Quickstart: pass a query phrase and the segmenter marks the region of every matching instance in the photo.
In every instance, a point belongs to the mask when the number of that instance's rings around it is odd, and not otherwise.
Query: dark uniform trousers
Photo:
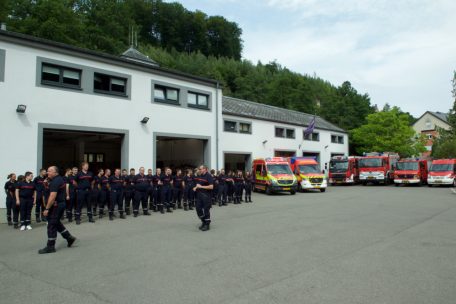
[[[226,204],[227,196],[227,185],[225,184],[219,184],[218,187],[217,199],[220,205],[221,204]]]
[[[31,223],[31,214],[33,206],[33,199],[27,198],[20,198],[20,219],[21,225],[30,225]]]
[[[245,186],[245,202],[252,202],[251,198],[252,188],[252,184],[250,183],[246,183]]]
[[[106,205],[108,208],[110,211],[109,190],[105,189],[101,189],[103,190],[100,190],[99,203],[98,205],[99,209],[99,214],[102,215],[104,214],[104,209]]]
[[[173,207],[179,206],[177,207],[181,208],[182,199],[183,195],[182,187],[177,187],[173,188]]]
[[[42,191],[37,191],[36,193],[36,197],[35,214],[36,218],[41,218],[41,210],[43,206],[43,202],[44,196]]]
[[[91,192],[91,203],[93,207],[93,212],[95,216],[97,213],[97,206],[99,206],[100,196],[101,198],[101,193],[99,189],[97,188],[93,188]]]
[[[125,210],[128,214],[130,213],[130,209],[131,203],[134,197],[134,191],[130,190],[125,190],[123,193],[125,204]]]
[[[90,190],[88,189],[83,190],[78,188],[77,193],[77,206],[75,216],[76,220],[81,220],[82,206],[83,206],[85,202],[87,206],[87,214],[89,218],[89,219],[93,217],[92,213],[92,209],[90,195]]]
[[[149,209],[153,209],[154,201],[154,186],[150,186],[147,191],[147,200],[149,204]]]
[[[117,204],[119,214],[122,215],[124,211],[123,206],[123,202],[122,197],[123,199],[123,194],[122,190],[111,190],[110,195],[111,202],[109,212],[110,215],[113,215],[115,207]]]
[[[135,193],[134,200],[133,213],[138,215],[140,203],[142,204],[142,208],[144,213],[146,213],[148,210],[147,193],[147,189],[146,191],[142,191],[136,190]]]
[[[210,209],[212,206],[211,193],[209,192],[197,192],[196,194],[197,198],[196,205],[196,211],[198,216],[204,225],[205,224],[209,224],[211,223],[210,214]]]
[[[69,190],[69,200],[67,201],[66,208],[66,213],[67,217],[69,220],[73,218],[73,209],[75,208],[76,198],[76,194],[75,190]]]
[[[234,197],[235,187],[233,183],[231,182],[230,181],[227,185],[227,192],[228,200],[230,203],[234,201]]]
[[[169,186],[166,185],[161,187],[161,202],[160,209],[164,205],[165,208],[170,208],[171,206],[172,192],[172,188]]]
[[[154,188],[154,211],[158,211],[158,210],[162,205],[163,207],[162,200],[162,186],[156,185]]]
[[[243,184],[241,183],[235,183],[235,203],[239,203],[238,204],[241,202],[243,191]]]
[[[184,206],[189,206],[187,207],[193,208],[194,204],[195,197],[195,193],[192,188],[193,187],[187,186],[185,186],[184,191]]]
[[[7,215],[7,219],[8,223],[12,222],[12,212],[14,215],[14,209],[16,209],[16,207],[14,199],[8,194],[6,199]],[[16,219],[14,222],[14,224],[17,224],[17,216]]]
[[[61,223],[61,219],[64,213],[67,205],[63,202],[59,202],[58,204],[50,208],[48,216],[47,230],[48,238],[47,247],[55,247],[55,244],[57,236],[57,231],[61,234],[64,239],[68,239],[70,237],[70,233],[66,230],[65,226]]]

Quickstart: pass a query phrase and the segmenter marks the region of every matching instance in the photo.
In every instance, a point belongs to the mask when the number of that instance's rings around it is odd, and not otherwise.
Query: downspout
[[[216,169],[218,172],[219,168],[219,83],[217,80],[216,89],[216,119],[215,117],[216,123]]]

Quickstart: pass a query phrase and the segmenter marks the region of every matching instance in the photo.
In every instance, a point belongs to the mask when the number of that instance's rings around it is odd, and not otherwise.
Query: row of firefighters
[[[150,168],[146,175],[145,170],[142,166],[137,175],[134,168],[128,173],[126,169],[116,169],[111,173],[110,169],[100,169],[96,176],[89,171],[88,164],[84,164],[80,171],[77,167],[67,169],[63,177],[66,185],[66,217],[70,223],[74,217],[77,225],[81,224],[81,216],[83,207],[87,207],[87,214],[89,222],[95,222],[94,217],[102,218],[107,208],[110,221],[114,219],[116,207],[120,218],[130,215],[137,217],[141,210],[144,215],[150,215],[149,211],[165,213],[170,213],[177,209],[193,210],[196,198],[194,190],[198,177],[198,170],[186,169],[185,174],[179,169],[174,172],[168,167],[162,171],[159,167],[154,174]],[[7,217],[8,225],[25,230],[31,229],[31,217],[33,206],[35,206],[36,223],[45,220],[41,212],[49,196],[49,185],[46,175],[46,170],[42,169],[37,177],[33,178],[33,174],[29,172],[16,178],[16,174],[11,173],[4,187],[6,194]],[[239,204],[244,201],[251,203],[252,179],[250,172],[237,171],[237,173],[230,171],[227,175],[223,169],[218,172],[211,170],[211,174],[214,179],[214,188],[211,192],[212,205],[225,206],[229,203]]]

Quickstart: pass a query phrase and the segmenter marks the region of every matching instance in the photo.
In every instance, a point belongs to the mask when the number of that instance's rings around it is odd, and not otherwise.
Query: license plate
[[[285,191],[291,190],[289,189],[291,188],[287,187],[282,189]]]
[[[442,181],[440,180],[436,180],[433,182],[438,183],[442,183]]]
[[[409,181],[408,180],[404,180],[403,183],[409,183]]]
[[[376,179],[372,176],[369,176],[368,179]]]

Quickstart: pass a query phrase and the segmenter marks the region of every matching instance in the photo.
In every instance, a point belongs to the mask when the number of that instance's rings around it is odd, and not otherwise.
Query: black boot
[[[51,247],[48,246],[44,247],[45,248],[39,250],[38,253],[41,254],[53,253],[56,252],[55,247]]]
[[[168,213],[172,213],[173,212],[171,208],[172,207],[167,207],[167,211]]]
[[[81,220],[77,218],[76,221],[76,225],[80,225],[81,224]]]
[[[95,223],[95,219],[94,221],[93,217],[89,217],[89,222],[91,223]]]
[[[19,227],[18,223],[14,223],[14,229],[18,229]]]
[[[178,209],[182,209],[182,204],[179,202],[177,206]]]
[[[162,214],[164,214],[165,213],[164,208],[163,206],[159,206],[160,212]]]
[[[189,210],[194,210],[193,205],[194,207],[194,203],[192,201],[189,205]]]
[[[184,203],[184,211],[188,211],[189,209],[188,208],[188,204],[186,203]]]
[[[120,218],[122,219],[126,219],[126,216],[122,213],[120,213]]]
[[[250,195],[249,198],[249,202],[252,203],[252,200]]]
[[[130,209],[128,208],[126,208],[126,215],[131,215]]]
[[[172,205],[172,209],[175,210],[177,209],[177,207],[175,203],[173,204]]]
[[[76,238],[75,237],[70,235],[66,240],[67,240],[67,247],[72,247],[72,246],[76,240]]]
[[[157,205],[153,205],[152,209],[154,213],[155,212],[159,212],[158,211]]]
[[[37,214],[36,217],[36,223],[40,223],[41,222],[41,218],[39,214]]]
[[[150,216],[152,214],[150,213],[146,210],[147,211],[143,211],[143,214],[147,216]]]
[[[200,226],[198,228],[199,230],[203,230],[201,229],[205,226],[205,222],[202,222]]]
[[[210,230],[210,224],[209,223],[205,224],[207,223],[203,224],[202,228],[199,230],[203,231],[207,231]]]
[[[134,212],[134,215],[133,215],[135,218],[138,217],[138,212]]]
[[[8,226],[12,226],[13,224],[13,223],[10,218],[8,221]]]
[[[115,220],[114,219],[112,214],[109,214],[109,220],[111,221]]]

